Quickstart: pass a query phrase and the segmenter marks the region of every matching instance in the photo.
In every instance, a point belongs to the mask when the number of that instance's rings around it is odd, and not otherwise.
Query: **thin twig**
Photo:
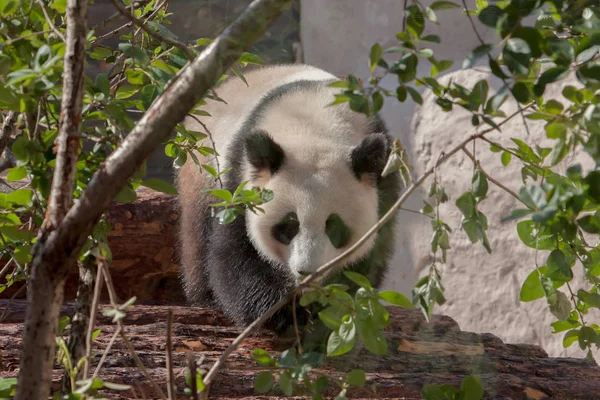
[[[216,144],[213,138],[212,134],[206,125],[198,118],[192,114],[188,114],[188,115],[201,125],[206,132],[211,142],[212,148],[215,154],[215,163],[217,175],[217,179],[219,183],[221,188],[223,188],[223,183],[221,179],[220,165],[219,162],[217,154],[218,154],[216,147]]]
[[[51,28],[50,30],[46,30],[42,31],[29,33],[25,35],[12,39],[9,40],[3,43],[4,46],[12,45],[13,43],[29,38],[29,37],[41,35],[52,32]]]
[[[18,116],[18,112],[10,111],[4,120],[2,126],[2,130],[0,133],[0,156],[2,155],[10,140],[15,131],[15,126]]]
[[[103,280],[102,278],[103,274],[102,270],[104,265],[104,261],[98,262],[96,278],[92,303],[90,313],[89,323],[86,338],[86,362],[84,367],[83,376],[83,380],[87,379],[89,372],[91,360],[92,344],[92,338],[94,329],[98,306],[100,296],[102,289],[102,284]]]
[[[473,161],[474,166],[478,166],[480,171],[485,175],[488,180],[494,184],[508,193],[520,202],[524,204],[517,194],[513,191],[501,183],[491,176],[483,169],[479,163],[471,153],[465,148],[462,148],[463,152]]]
[[[135,350],[131,344],[126,334],[124,325],[121,319],[117,319],[117,324],[120,328],[119,334],[129,351],[137,366],[142,372],[161,399],[166,400],[164,393],[160,387],[156,384],[139,358]],[[118,309],[116,301],[117,298],[108,265],[104,265],[102,269],[109,296],[110,301],[113,308]]]
[[[27,288],[27,284],[25,283],[12,295],[3,312],[0,316],[0,322],[4,321],[10,310],[10,305],[11,307],[12,303],[16,297],[21,295],[25,290]]]
[[[37,1],[40,6],[49,26],[57,35],[63,42],[66,42],[65,36],[61,33],[59,29],[54,25],[54,22],[49,15],[47,11],[44,2],[41,0]]]
[[[275,304],[260,317],[247,326],[242,332],[229,346],[215,362],[203,380],[206,386],[211,383],[219,369],[221,368],[229,356],[253,330],[262,325],[277,311],[288,304],[293,298],[298,293],[309,287],[312,283],[335,271],[339,266],[342,261],[351,255],[356,251],[373,235],[381,229],[394,215],[416,189],[421,186],[428,177],[433,174],[436,169],[447,161],[451,157],[462,149],[466,145],[472,141],[480,138],[497,129],[493,127],[469,136],[448,152],[442,155],[432,167],[424,173],[406,189],[400,197],[379,221],[356,242],[343,253],[318,268],[315,272],[308,276],[285,297]],[[498,124],[499,127],[506,123],[519,113],[515,112]]]
[[[188,366],[190,373],[190,388],[192,393],[190,397],[194,400],[198,400],[198,396],[196,382],[196,362],[192,352],[188,352],[187,354],[188,362]]]
[[[113,334],[102,356],[97,365],[92,377],[93,378],[97,377],[102,366],[108,354],[115,342],[117,337],[120,335],[121,331],[121,327],[117,325],[117,328]]]
[[[169,308],[168,312],[167,321],[167,332],[166,355],[167,381],[168,385],[167,387],[169,400],[175,400],[176,393],[175,391],[173,370],[172,347],[172,336],[173,314],[172,309]]]
[[[297,318],[297,312],[296,307],[297,297],[295,294],[293,297],[292,305],[293,321],[297,344],[298,350],[298,352],[301,356],[303,353],[302,345],[301,341]]]
[[[164,36],[158,32],[148,27],[145,22],[137,18],[128,11],[124,4],[119,1],[121,0],[111,0],[117,9],[127,18],[149,35],[158,41],[162,42],[167,43],[178,48],[183,51],[186,56],[190,61],[194,60],[196,56],[194,52],[184,44],[176,40],[168,38]]]

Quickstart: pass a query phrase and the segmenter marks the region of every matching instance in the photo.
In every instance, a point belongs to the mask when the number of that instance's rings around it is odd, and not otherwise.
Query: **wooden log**
[[[113,260],[110,267],[117,295],[122,302],[134,296],[139,304],[186,304],[179,278],[179,270],[176,252],[176,238],[178,214],[176,207],[176,197],[140,187],[137,191],[137,201],[130,203],[113,202],[107,212],[107,218],[113,228],[109,236],[109,243],[112,253]],[[69,276],[65,288],[65,300],[73,300],[76,296],[78,275],[75,269]],[[6,299],[12,297],[21,285],[14,285],[0,294],[0,298]],[[22,291],[16,298],[24,298],[27,291]],[[104,291],[102,299],[107,300],[107,295]]]
[[[349,398],[381,399],[392,398],[421,399],[420,389],[426,384],[448,384],[458,387],[465,376],[478,374],[484,383],[486,399],[600,399],[600,368],[594,362],[570,358],[550,358],[539,346],[506,344],[492,334],[478,334],[461,331],[455,321],[446,316],[435,316],[427,323],[419,312],[390,307],[391,324],[386,331],[390,352],[386,357],[374,356],[362,348],[346,356],[332,358],[317,370],[331,377],[339,377],[357,367],[367,372],[367,385],[362,388],[349,390]],[[186,358],[188,352],[193,352],[196,358],[205,357],[201,369],[207,370],[240,331],[215,310],[173,306],[173,361],[177,398],[184,398]],[[260,331],[248,339],[234,352],[210,389],[210,399],[275,399],[282,395],[277,386],[269,396],[258,396],[253,389],[254,378],[263,370],[252,359],[252,349],[261,347],[277,357],[280,351],[291,346],[290,342],[265,331]],[[166,325],[168,306],[132,306],[124,319],[127,333],[137,353],[152,377],[161,387],[166,388]],[[156,398],[150,385],[136,367],[123,342],[119,338],[109,354],[99,376],[108,381],[132,385],[132,389],[121,393],[121,399],[140,398]],[[2,357],[0,377],[16,377],[20,350],[20,336],[26,303],[20,299],[10,305],[10,313],[4,323],[0,324],[0,346]],[[116,327],[102,312],[109,307],[102,304],[98,323],[102,331],[94,346],[93,370]],[[58,389],[62,372],[57,366],[53,374],[53,389]],[[74,305],[68,303],[63,306],[63,315],[71,315]],[[336,396],[336,387],[332,385],[324,392],[328,396]],[[0,309],[7,306],[7,300],[0,300]],[[112,392],[104,394],[111,398],[115,398]]]

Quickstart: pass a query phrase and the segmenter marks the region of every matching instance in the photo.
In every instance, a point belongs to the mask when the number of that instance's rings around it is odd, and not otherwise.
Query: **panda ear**
[[[252,173],[254,177],[263,176],[266,172],[270,176],[276,173],[282,165],[285,158],[285,154],[282,148],[276,143],[273,140],[266,131],[259,130],[251,133],[245,138],[245,151],[249,162],[255,170]]]
[[[353,149],[350,156],[351,168],[358,179],[369,185],[376,186],[384,169],[389,151],[388,138],[382,133],[373,133],[364,138],[362,143]]]

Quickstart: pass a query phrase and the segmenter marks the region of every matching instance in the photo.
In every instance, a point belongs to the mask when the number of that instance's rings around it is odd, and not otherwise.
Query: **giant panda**
[[[257,187],[273,190],[274,198],[261,206],[265,213],[248,211],[230,224],[219,225],[209,205],[219,200],[206,193],[206,189],[219,187],[210,174],[201,171],[190,158],[176,173],[180,212],[179,243],[182,282],[188,302],[193,305],[218,308],[236,324],[248,325],[289,293],[304,276],[345,251],[373,226],[398,197],[400,186],[398,173],[381,176],[391,148],[391,140],[382,121],[377,116],[367,117],[351,110],[347,103],[331,105],[340,89],[329,86],[337,77],[316,67],[295,64],[261,67],[245,73],[246,83],[233,76],[216,88],[216,94],[225,101],[209,101],[203,108],[211,117],[187,118],[184,123],[187,129],[210,133],[216,147],[220,169],[232,168],[221,177],[224,187],[233,192],[241,182],[248,181],[246,188]],[[345,268],[365,275],[377,288],[385,275],[392,252],[394,223],[393,219],[345,261]],[[292,323],[289,307],[275,314],[265,326],[280,332]],[[351,284],[341,272],[337,272],[323,282]],[[215,156],[197,154],[200,163],[215,166]]]

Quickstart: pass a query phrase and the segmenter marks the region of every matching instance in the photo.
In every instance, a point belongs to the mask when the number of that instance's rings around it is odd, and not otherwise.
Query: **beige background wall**
[[[511,343],[541,344],[551,355],[583,355],[576,345],[566,350],[562,346],[563,333],[551,334],[553,318],[542,299],[528,304],[519,302],[520,286],[535,264],[535,251],[522,244],[517,237],[515,223],[501,224],[500,220],[516,205],[516,201],[504,192],[491,185],[488,197],[480,209],[488,216],[490,227],[488,234],[494,253],[489,256],[480,244],[472,245],[460,228],[460,213],[454,205],[456,198],[469,188],[473,167],[471,161],[461,152],[441,169],[441,180],[450,196],[450,202],[441,208],[442,218],[454,229],[447,264],[442,268],[443,282],[446,288],[447,304],[436,308],[436,312],[450,315],[457,320],[463,330],[478,332],[490,332]],[[370,46],[377,41],[385,47],[397,45],[395,35],[402,27],[403,2],[395,0],[301,0],[301,36],[304,62],[318,66],[340,75],[354,74],[360,77],[369,76],[368,57]],[[416,175],[432,165],[442,150],[450,148],[475,131],[466,112],[443,113],[430,96],[426,95],[424,106],[416,108],[410,100],[404,103],[389,98],[382,113],[392,133],[400,138],[409,151]],[[396,253],[387,286],[409,295],[413,285],[431,260],[430,241],[431,233],[428,218],[402,211],[399,216]],[[462,62],[469,51],[479,44],[466,17],[457,9],[438,11],[440,25],[432,27],[428,21],[429,31],[442,37],[442,44],[431,46],[437,59],[451,59],[456,62],[447,74],[471,88],[479,79],[488,79],[492,87],[499,88],[498,81],[487,73],[473,70],[460,71]],[[482,143],[477,151],[484,169],[517,192],[522,184],[519,165],[514,161],[505,169],[500,163],[499,156],[491,153]],[[519,117],[505,126],[503,134],[493,133],[493,139],[510,146],[510,137],[525,137],[523,122]],[[423,190],[412,195],[407,208],[419,209],[424,198]],[[529,123],[534,140],[541,141],[544,137],[542,125]],[[476,24],[485,41],[494,42],[494,32]],[[419,66],[418,76],[429,75],[430,64],[423,60]],[[517,109],[513,101],[505,104],[507,114]],[[549,89],[559,100],[561,88],[555,86]],[[580,153],[576,159],[589,165],[589,159]],[[393,89],[396,82],[393,76],[385,82]],[[538,257],[542,263],[547,255],[539,253]],[[474,7],[475,0],[468,0],[469,7]],[[595,323],[600,322],[600,317],[595,314]],[[575,275],[582,275],[579,268]]]

